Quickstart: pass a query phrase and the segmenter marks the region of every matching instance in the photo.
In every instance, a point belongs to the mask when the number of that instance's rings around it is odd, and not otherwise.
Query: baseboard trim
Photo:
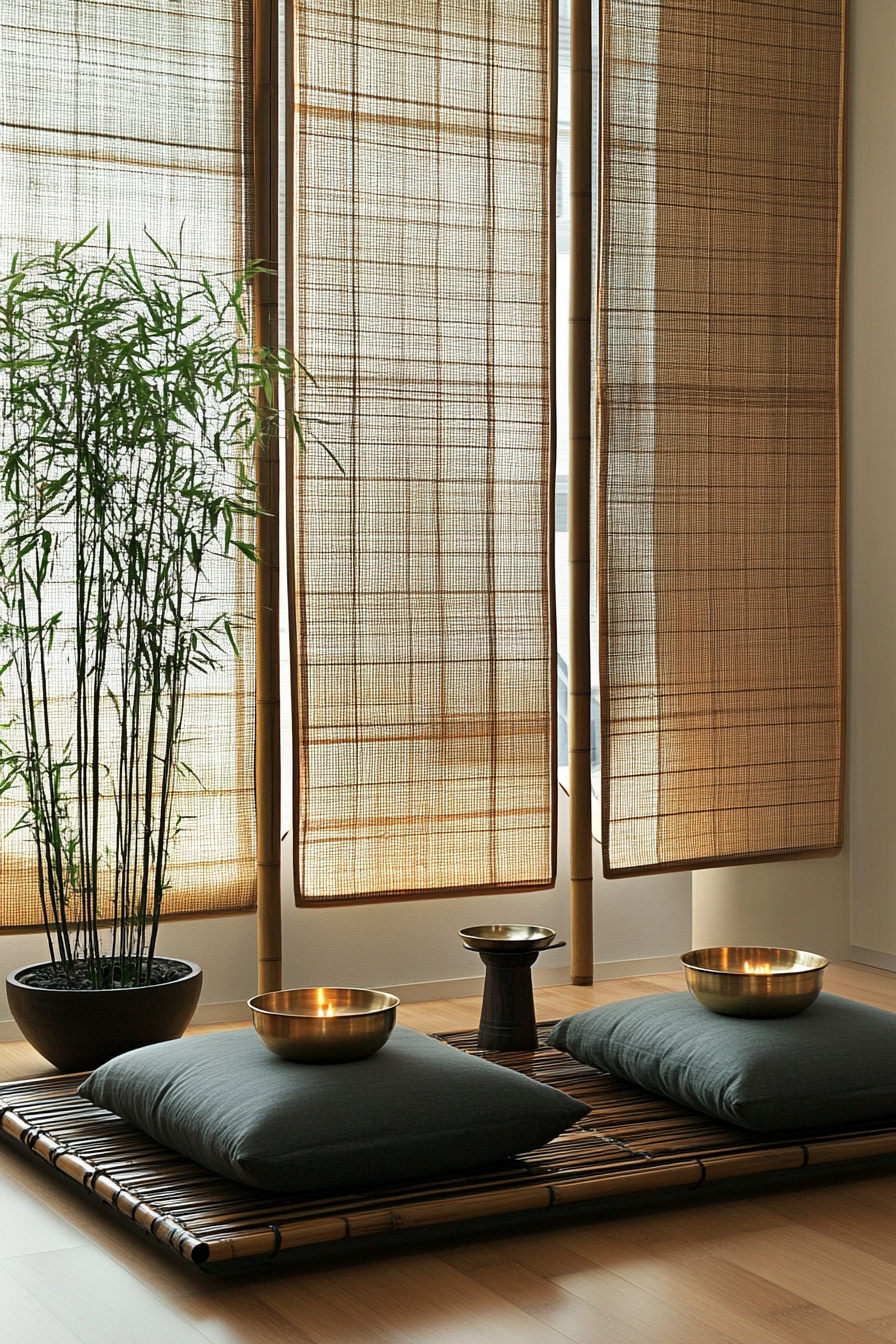
[[[459,998],[482,995],[485,975],[423,982],[375,986],[399,997],[405,1004],[429,1000]],[[678,956],[666,956],[597,963],[593,967],[595,981],[601,981],[681,971]],[[252,1017],[245,1000],[199,1004],[192,1021],[198,1025],[248,1021]],[[548,987],[570,983],[570,966],[540,968],[536,965],[533,969],[533,982],[536,987]],[[10,1042],[23,1039],[14,1021],[0,1019],[0,1042]],[[883,969],[896,969],[896,956],[885,963],[867,962],[872,965],[881,965]],[[868,956],[883,956],[887,954],[868,953]],[[853,948],[853,954],[865,951]],[[854,954],[854,960],[864,960],[859,956]]]
[[[851,948],[850,959],[861,964],[896,973],[896,955],[888,953],[853,945]]]
[[[423,982],[376,986],[383,991],[396,994],[403,1002],[410,1003],[481,995],[484,983],[484,974],[479,976]],[[679,972],[681,968],[678,956],[667,956],[596,963],[593,969],[594,981],[602,981],[640,976]],[[533,969],[533,984],[537,987],[548,987],[570,983],[570,966],[540,968],[536,965]]]
[[[594,968],[594,976],[596,980],[605,980],[671,973],[683,973],[679,954],[667,956],[625,960],[621,961],[597,963]]]

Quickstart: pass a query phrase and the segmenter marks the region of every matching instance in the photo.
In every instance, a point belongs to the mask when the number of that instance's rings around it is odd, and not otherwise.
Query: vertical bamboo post
[[[571,196],[569,326],[569,494],[568,517],[570,643],[569,692],[571,979],[574,984],[593,983],[593,907],[591,790],[590,551],[592,212],[591,190],[592,80],[591,0],[570,0],[570,188]]]
[[[280,876],[280,711],[279,688],[279,433],[275,422],[258,444],[255,465],[260,516],[257,521],[256,544],[259,562],[256,568],[256,746],[258,991],[262,993],[282,987]],[[254,0],[254,101],[253,136],[255,219],[255,256],[264,261],[268,272],[256,277],[254,297],[255,337],[258,347],[278,348],[278,87],[278,0]],[[276,384],[268,398],[261,392],[266,410],[277,408]]]

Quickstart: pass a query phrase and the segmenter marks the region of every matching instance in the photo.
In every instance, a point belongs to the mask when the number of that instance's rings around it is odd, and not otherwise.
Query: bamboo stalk
[[[258,444],[255,466],[260,513],[256,525],[256,547],[259,559],[256,574],[256,754],[258,992],[265,993],[282,987],[282,951],[280,891],[280,709],[279,686],[279,436],[275,419]],[[254,0],[254,121],[255,255],[266,262],[267,272],[255,277],[255,338],[258,346],[276,351],[280,343],[278,337],[277,227],[278,207],[278,5],[272,0]],[[275,411],[277,394],[275,382],[268,396],[260,389],[263,411]]]
[[[568,517],[570,654],[569,687],[571,978],[573,985],[593,983],[593,890],[591,798],[590,540],[591,376],[591,255],[592,251],[591,152],[592,107],[591,86],[591,0],[570,0],[571,111],[570,124],[570,189],[571,197],[569,325],[569,488]]]

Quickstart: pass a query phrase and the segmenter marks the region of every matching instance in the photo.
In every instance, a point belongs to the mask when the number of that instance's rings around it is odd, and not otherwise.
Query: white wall
[[[846,435],[850,554],[849,616],[850,628],[850,784],[852,881],[851,938],[856,958],[896,970],[896,3],[892,0],[852,0],[850,70],[851,87],[847,168]]]
[[[755,864],[701,871],[693,873],[693,947],[723,946],[765,946],[792,947],[821,953],[834,962],[850,956],[848,906],[849,876],[849,854],[846,849],[834,858]]]

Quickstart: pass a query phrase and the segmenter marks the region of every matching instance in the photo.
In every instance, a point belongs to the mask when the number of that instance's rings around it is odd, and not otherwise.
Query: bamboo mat
[[[543,1044],[536,1052],[484,1056],[587,1101],[592,1113],[546,1146],[491,1167],[428,1181],[311,1196],[277,1196],[223,1179],[157,1143],[121,1119],[76,1096],[84,1073],[0,1084],[0,1112],[3,1136],[78,1184],[181,1257],[210,1270],[267,1263],[281,1252],[417,1229],[472,1223],[512,1215],[523,1221],[535,1220],[546,1211],[610,1198],[678,1187],[693,1190],[709,1182],[811,1166],[854,1161],[896,1153],[896,1118],[827,1130],[761,1135],[724,1125],[579,1062]],[[477,1054],[475,1031],[440,1034],[451,1045]],[[541,1024],[538,1037],[543,1041],[552,1024]]]

